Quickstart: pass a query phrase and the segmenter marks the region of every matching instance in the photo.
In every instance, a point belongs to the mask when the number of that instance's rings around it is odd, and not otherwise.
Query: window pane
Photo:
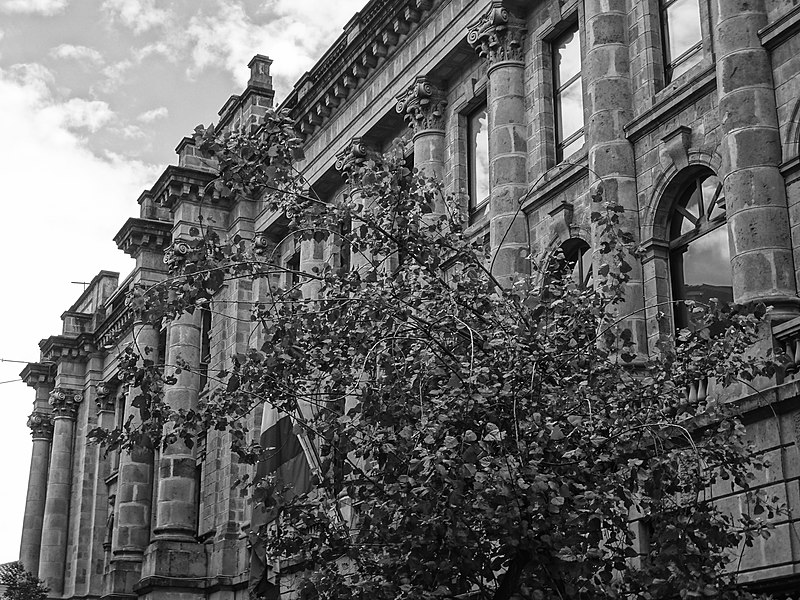
[[[473,208],[489,197],[489,163],[488,140],[488,114],[485,106],[469,116],[469,148],[470,206]]]
[[[699,5],[698,0],[677,0],[666,8],[665,12],[666,28],[669,40],[669,61],[673,62],[702,39]]]
[[[723,225],[700,237],[690,243],[683,255],[683,267],[684,299],[706,302],[712,297],[731,302],[733,300],[729,245],[728,240],[727,227]]]
[[[583,147],[585,139],[584,135],[580,135],[573,140],[568,143],[569,144],[564,145],[560,152],[560,158],[561,160],[565,159],[569,157],[573,154],[577,152]]]
[[[670,73],[671,79],[675,79],[692,68],[692,67],[701,62],[703,56],[700,48],[698,47],[692,54],[682,60],[678,63],[673,65]]]
[[[581,79],[579,78],[562,91],[557,98],[558,104],[557,110],[558,120],[558,140],[562,142],[578,131],[583,128],[584,122]]]
[[[560,88],[563,84],[567,82],[581,71],[581,65],[580,44],[578,32],[574,31],[564,36],[555,42],[553,46],[554,50],[554,68],[556,88]]]

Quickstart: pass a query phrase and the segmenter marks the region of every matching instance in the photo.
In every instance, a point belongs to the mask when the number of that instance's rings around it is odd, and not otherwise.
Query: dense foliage
[[[43,584],[45,583],[26,570],[22,563],[18,562],[14,562],[5,566],[0,577],[0,585],[7,586],[2,597],[11,600],[46,600],[49,589]]]
[[[636,253],[631,236],[619,227],[622,209],[603,198],[602,183],[593,193],[593,224],[599,242],[594,261],[594,285],[586,288],[572,278],[570,262],[557,253],[507,290],[498,285],[482,245],[464,236],[458,204],[442,195],[438,184],[406,169],[401,153],[347,160],[347,192],[339,202],[320,202],[293,171],[300,145],[286,116],[271,112],[257,134],[242,135],[197,129],[197,149],[219,164],[219,177],[208,197],[264,203],[285,212],[302,243],[337,243],[351,262],[301,274],[297,285],[278,288],[274,278],[288,269],[252,240],[221,239],[211,223],[201,223],[187,253],[169,255],[172,276],[164,284],[134,292],[130,305],[154,322],[214,304],[214,295],[226,281],[248,277],[265,283],[252,313],[255,346],[233,358],[211,383],[213,390],[196,411],[176,411],[163,403],[163,391],[182,365],[157,365],[131,348],[123,356],[123,377],[138,387],[142,424],[92,435],[112,447],[164,442],[208,429],[230,430],[239,459],[253,463],[267,450],[255,446],[245,424],[255,405],[272,406],[292,415],[309,444],[317,481],[309,494],[292,494],[279,473],[247,484],[254,500],[278,512],[280,525],[262,531],[268,559],[302,565],[292,584],[304,598],[402,599],[461,598],[612,598],[741,597],[727,568],[756,537],[769,535],[763,519],[774,516],[777,502],[750,489],[757,470],[763,468],[737,418],[716,392],[697,402],[686,394],[691,384],[724,387],[773,373],[769,359],[745,354],[758,339],[764,308],[692,304],[695,327],[678,332],[678,343],[663,335],[651,352],[635,347],[619,308]],[[745,492],[750,513],[731,515],[709,500],[713,493]],[[170,439],[162,439],[162,425],[174,423]]]

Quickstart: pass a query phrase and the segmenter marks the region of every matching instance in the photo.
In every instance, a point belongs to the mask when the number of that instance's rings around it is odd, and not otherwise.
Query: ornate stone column
[[[179,439],[160,451],[156,472],[157,482],[157,499],[155,527],[142,564],[142,580],[156,576],[155,585],[161,586],[163,581],[206,576],[206,555],[202,545],[196,540],[198,516],[197,497],[199,484],[196,466],[195,446],[190,447]],[[164,401],[174,409],[196,410],[200,389],[201,311],[197,310],[192,314],[185,313],[170,323],[168,335],[167,365],[171,368],[181,362],[189,367],[178,374],[176,383],[165,388]],[[133,501],[128,505],[132,512],[130,522],[137,522],[139,518],[132,513],[143,511],[143,505]],[[171,434],[173,429],[168,423],[164,431],[165,436]],[[141,538],[137,537],[131,548],[137,548]],[[121,509],[116,513],[122,519]],[[117,504],[121,500],[118,493]]]
[[[370,158],[378,158],[377,153],[360,137],[355,137],[336,155],[335,168],[346,176],[350,169],[356,167],[360,163]],[[351,270],[358,270],[363,274],[372,263],[373,259],[372,253],[367,248],[350,248],[350,265]],[[357,203],[363,200],[361,190],[357,182],[350,180],[350,200]],[[345,245],[350,246],[352,232],[361,225],[355,220],[350,225],[350,231],[344,233],[349,238],[344,241]],[[362,210],[362,214],[368,215],[373,207],[367,203]]]
[[[54,424],[52,447],[47,487],[38,575],[50,589],[52,595],[57,596],[63,594],[65,564],[69,523],[72,462],[75,422],[78,410],[83,398],[83,392],[59,387],[51,392],[49,401],[51,406]]]
[[[135,448],[130,453],[122,452],[120,456],[111,536],[111,551],[110,568],[104,589],[113,594],[133,594],[133,587],[141,577],[143,557],[150,540],[151,518],[151,506],[153,490],[153,446]],[[157,360],[159,349],[159,333],[152,325],[136,323],[132,330],[137,347],[143,352],[146,347],[151,348],[153,352],[145,358]],[[133,404],[134,400],[142,391],[138,388],[130,387],[125,394],[124,423],[130,419],[134,428],[141,423],[140,411]],[[115,398],[105,386],[98,390],[98,398]]]
[[[716,0],[716,53],[716,71],[722,139],[721,143],[722,171],[728,225],[731,241],[734,299],[738,302],[762,301],[774,306],[773,316],[781,319],[796,314],[798,303],[785,184],[779,169],[782,157],[770,57],[759,39],[758,31],[768,23],[764,0]]]
[[[20,560],[27,570],[33,573],[38,573],[42,533],[44,518],[51,442],[53,437],[53,422],[50,414],[40,411],[34,411],[28,418],[27,424],[31,429],[33,443],[25,508],[20,553]]]
[[[397,96],[396,111],[403,115],[413,132],[414,156],[414,166],[423,175],[433,178],[442,184],[444,177],[445,153],[445,108],[447,104],[445,91],[428,78],[423,76],[418,76],[406,91]],[[434,208],[435,213],[444,213],[443,204]]]
[[[633,146],[626,138],[623,126],[633,118],[633,90],[630,72],[628,33],[628,16],[624,4],[606,2],[602,0],[586,0],[584,4],[585,15],[585,57],[582,73],[586,91],[584,98],[588,120],[586,124],[590,182],[593,191],[601,201],[619,204],[624,209],[620,226],[638,239],[638,203]],[[614,307],[618,315],[631,315],[619,324],[617,334],[627,336],[629,331],[639,352],[647,354],[647,340],[642,271],[640,262],[631,258],[628,262],[631,268],[624,301]],[[593,223],[592,245],[595,250],[595,274],[601,262],[607,262],[597,251],[601,241]],[[592,211],[603,211],[601,206],[593,206]]]
[[[489,212],[490,218],[490,240],[492,251],[492,273],[503,286],[509,286],[518,274],[531,272],[527,257],[530,250],[525,216],[520,207],[527,190],[527,136],[525,120],[524,73],[524,57],[523,46],[526,30],[524,21],[510,13],[500,0],[494,0],[487,12],[469,25],[467,41],[488,63],[488,90],[487,96],[489,128],[490,194]]]

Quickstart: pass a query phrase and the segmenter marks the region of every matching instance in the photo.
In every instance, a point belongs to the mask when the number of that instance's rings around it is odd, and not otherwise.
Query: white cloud
[[[0,0],[0,11],[10,13],[37,14],[49,16],[62,12],[68,4],[68,0]]]
[[[84,112],[97,105],[72,102],[64,106],[53,96],[49,71],[37,65],[26,65],[11,69],[0,69],[0,129],[9,143],[0,145],[0,162],[3,166],[3,217],[8,225],[0,238],[4,291],[0,298],[0,357],[21,360],[38,360],[38,340],[60,332],[60,314],[76,300],[82,289],[69,281],[88,281],[102,268],[120,271],[123,278],[132,267],[132,261],[116,248],[111,239],[128,217],[138,215],[137,197],[144,188],[153,184],[157,171],[147,165],[115,156],[97,157],[86,147],[85,142],[68,127],[71,120],[93,121]],[[0,529],[5,540],[16,540],[4,554],[3,561],[12,560],[20,538],[31,444],[24,417],[31,412],[34,391],[21,383],[2,385],[3,411],[0,420],[0,452],[20,458],[4,462],[2,473],[6,492],[0,500]],[[23,365],[0,363],[0,380],[14,380]]]
[[[106,102],[97,100],[87,100],[80,98],[72,98],[64,102],[41,109],[43,114],[52,116],[55,125],[68,129],[86,129],[90,132],[95,132],[112,121],[115,115]]]
[[[102,6],[112,17],[112,19],[117,19],[137,34],[143,33],[157,27],[164,26],[171,20],[171,13],[166,10],[157,8],[154,0],[105,0]]]
[[[168,109],[162,106],[148,111],[144,112],[137,116],[137,120],[141,122],[147,123],[152,122],[158,119],[166,118],[168,115]]]
[[[60,45],[50,50],[49,55],[55,58],[71,60],[77,60],[87,66],[103,65],[104,60],[100,52],[95,49],[80,45],[64,44]]]

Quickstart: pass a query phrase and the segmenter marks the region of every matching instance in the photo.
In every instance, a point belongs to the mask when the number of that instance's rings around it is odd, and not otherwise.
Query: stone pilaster
[[[206,573],[206,560],[204,547],[196,541],[198,516],[197,511],[197,494],[199,484],[196,467],[195,446],[190,447],[179,439],[161,450],[156,470],[157,484],[156,520],[152,538],[145,553],[142,568],[142,578],[148,580],[166,578],[204,577]],[[178,374],[176,383],[165,388],[164,401],[174,409],[196,410],[200,391],[201,311],[197,310],[192,314],[183,314],[169,324],[167,364],[172,366],[182,362],[189,367]],[[163,434],[169,435],[173,429],[168,423]],[[117,504],[122,503],[118,493]],[[119,508],[116,515],[121,516]]]
[[[585,40],[586,53],[582,71],[586,90],[588,156],[591,187],[595,193],[602,188],[601,201],[619,204],[624,210],[620,226],[638,238],[638,203],[633,146],[626,138],[623,126],[633,118],[633,91],[630,68],[626,3],[587,0],[584,4]],[[647,343],[642,271],[640,262],[632,258],[627,261],[632,269],[628,274],[630,279],[625,289],[625,300],[614,307],[618,315],[631,315],[618,325],[618,335],[627,329],[632,335],[638,351],[646,353]],[[593,224],[593,248],[598,249],[600,245],[599,233]],[[605,258],[595,253],[595,273]],[[591,210],[603,212],[601,207],[594,206]]]
[[[716,72],[721,130],[722,173],[731,246],[734,299],[738,302],[762,301],[774,306],[773,315],[780,319],[796,313],[798,307],[785,184],[779,169],[782,157],[770,57],[759,39],[758,31],[767,24],[767,14],[764,0],[715,0],[717,20],[716,27]]]
[[[51,392],[49,401],[54,422],[52,447],[48,477],[38,575],[51,590],[51,594],[57,596],[63,594],[65,565],[67,549],[69,522],[71,477],[75,422],[78,410],[83,398],[83,392],[64,388],[56,388]]]
[[[397,97],[396,111],[403,115],[413,132],[414,156],[414,167],[425,176],[434,178],[441,183],[444,175],[445,151],[445,108],[447,104],[445,91],[427,77],[418,76],[408,89]]]
[[[530,251],[525,216],[520,207],[527,190],[526,141],[523,45],[526,31],[524,21],[510,13],[500,0],[494,0],[488,11],[470,24],[467,41],[488,63],[488,90],[487,96],[489,128],[490,194],[489,212],[490,218],[491,265],[493,274],[504,287],[510,285],[518,274],[531,272],[527,256]]]
[[[24,516],[20,552],[20,560],[27,570],[33,573],[38,573],[40,551],[45,509],[50,451],[53,434],[53,422],[50,414],[35,410],[28,418],[27,424],[31,429],[33,441],[27,493]]]
[[[109,571],[106,576],[105,593],[118,597],[135,595],[133,587],[141,577],[143,557],[150,540],[152,494],[153,490],[153,447],[137,447],[129,453],[123,452],[120,456],[116,493],[114,500],[110,507],[113,511],[110,545],[111,554]],[[159,343],[159,332],[151,325],[136,323],[133,330],[136,345],[143,350],[147,346],[154,352],[147,358],[156,360]],[[130,387],[125,395],[124,422],[130,421],[134,428],[141,423],[139,410],[133,406],[133,401],[142,391],[138,388]],[[103,390],[98,389],[98,401],[106,406],[116,404],[116,396],[104,386]]]

